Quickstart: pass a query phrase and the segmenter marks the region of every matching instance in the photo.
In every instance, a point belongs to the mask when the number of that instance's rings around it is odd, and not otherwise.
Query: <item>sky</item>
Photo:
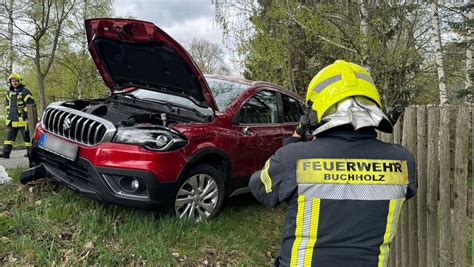
[[[232,75],[238,75],[237,66],[234,66],[231,59],[231,53],[222,43],[222,33],[217,24],[213,19],[214,15],[214,8],[211,3],[211,0],[114,0],[114,6],[115,14],[121,17],[131,16],[137,19],[150,21],[162,29],[179,42],[183,42],[190,41],[194,38],[202,38],[220,45],[226,55],[225,61],[232,71]]]

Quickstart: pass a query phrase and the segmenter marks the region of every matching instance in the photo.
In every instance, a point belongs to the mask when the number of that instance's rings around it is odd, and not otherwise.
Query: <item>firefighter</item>
[[[34,104],[34,99],[29,89],[24,86],[21,75],[14,73],[8,77],[9,85],[10,85],[9,90],[6,95],[6,114],[5,118],[6,128],[6,139],[4,142],[3,152],[0,152],[0,157],[9,158],[14,143],[19,130],[24,140],[24,143],[27,148],[31,147],[31,144],[27,126],[27,104]]]
[[[265,164],[264,168],[252,175],[249,186],[253,195],[261,202],[272,207],[287,201],[286,215],[280,255],[275,261],[275,266],[387,266],[391,243],[396,231],[401,208],[405,201],[415,195],[415,161],[411,153],[405,148],[399,145],[382,142],[376,138],[376,129],[389,133],[393,131],[392,125],[382,110],[379,94],[370,75],[361,66],[338,59],[335,63],[324,68],[313,78],[308,87],[306,101],[317,115],[318,126],[313,133],[316,137],[313,141],[291,143],[279,149]]]

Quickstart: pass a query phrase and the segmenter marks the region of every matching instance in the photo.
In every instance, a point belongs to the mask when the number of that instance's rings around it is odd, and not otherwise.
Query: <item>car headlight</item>
[[[171,129],[148,127],[129,127],[125,128],[119,128],[112,141],[112,142],[119,143],[139,145],[147,149],[157,151],[170,151],[178,149],[184,146],[187,142],[184,136],[180,135],[179,132],[175,131]]]

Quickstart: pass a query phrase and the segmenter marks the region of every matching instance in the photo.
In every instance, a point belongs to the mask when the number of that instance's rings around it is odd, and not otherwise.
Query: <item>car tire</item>
[[[182,219],[186,218],[197,221],[212,219],[218,214],[223,204],[225,193],[225,189],[223,176],[220,172],[210,165],[206,164],[200,164],[190,169],[180,183],[174,199],[174,213],[177,218]]]

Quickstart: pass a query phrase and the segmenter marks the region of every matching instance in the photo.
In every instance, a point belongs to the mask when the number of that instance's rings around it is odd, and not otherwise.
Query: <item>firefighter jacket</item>
[[[415,162],[411,153],[405,148],[399,145],[386,143],[377,139],[374,128],[363,128],[355,132],[351,126],[342,126],[320,133],[314,141],[293,143],[280,148],[265,164],[264,168],[252,175],[249,186],[254,196],[261,202],[272,207],[282,202],[288,202],[280,255],[275,265],[286,266],[387,266],[391,242],[396,232],[399,214],[404,202],[415,194]]]
[[[7,92],[6,97],[6,125],[11,124],[12,127],[26,127],[27,123],[27,104],[33,104],[34,102],[33,97],[29,89],[21,85],[16,88],[11,87],[9,91]]]

